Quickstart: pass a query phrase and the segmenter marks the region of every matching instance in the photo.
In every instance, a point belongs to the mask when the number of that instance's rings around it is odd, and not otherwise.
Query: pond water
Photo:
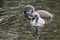
[[[36,10],[46,10],[53,14],[54,16],[53,20],[51,24],[45,25],[46,26],[42,28],[42,31],[40,35],[40,40],[60,40],[60,0],[8,0],[4,1],[5,0],[1,1],[0,2],[1,2],[0,6],[1,4],[0,8],[1,6],[0,10],[1,8],[0,13],[0,18],[4,18],[4,20],[0,22],[0,40],[33,40],[33,38],[30,32],[31,31],[29,23],[27,23],[23,15],[23,7],[28,4],[33,5],[34,6]],[[1,11],[2,9],[2,13]],[[4,6],[3,7],[3,5],[4,5]]]

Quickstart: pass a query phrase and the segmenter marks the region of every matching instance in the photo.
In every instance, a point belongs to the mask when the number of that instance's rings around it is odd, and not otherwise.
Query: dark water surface
[[[4,18],[2,19],[4,20],[0,21],[0,40],[33,40],[33,38],[30,31],[31,31],[30,27],[31,28],[28,22],[26,22],[26,21],[23,14],[23,7],[28,4],[29,4],[33,5],[36,9],[37,10],[41,9],[46,10],[53,14],[54,15],[53,22],[51,24],[45,25],[46,26],[42,28],[42,31],[40,35],[40,40],[60,40],[60,0],[0,0],[0,19]]]

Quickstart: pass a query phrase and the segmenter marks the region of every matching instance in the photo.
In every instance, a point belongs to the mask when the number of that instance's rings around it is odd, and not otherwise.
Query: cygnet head
[[[26,5],[24,8],[24,13],[29,15],[35,11],[34,6],[30,5]]]
[[[34,21],[35,19],[37,23],[39,17],[37,16],[39,15],[35,15],[33,18]]]
[[[32,13],[35,11],[34,6],[30,5],[26,5],[25,7],[24,5],[24,13],[25,17],[29,19],[30,21]]]

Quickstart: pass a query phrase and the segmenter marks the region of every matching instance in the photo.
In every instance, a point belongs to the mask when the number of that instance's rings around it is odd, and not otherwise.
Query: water
[[[35,0],[27,0],[26,2],[25,0],[13,0],[13,1],[12,0],[7,0],[5,1],[3,0],[3,2],[1,1],[0,2],[2,2],[2,3],[0,7],[3,8],[1,10],[4,9],[4,11],[0,12],[0,18],[4,18],[4,20],[0,22],[0,40],[33,40],[33,38],[30,32],[31,32],[31,29],[30,28],[31,28],[28,22],[25,20],[25,17],[23,16],[23,8],[25,5],[30,4],[34,6],[36,10],[43,9],[43,10],[46,10],[52,13],[54,15],[53,22],[51,24],[45,25],[45,27],[43,27],[40,35],[40,40],[60,40],[60,0],[36,0],[36,1]],[[7,2],[5,3],[5,2]],[[5,10],[5,9],[7,9]],[[4,6],[3,5],[4,5]],[[3,6],[3,7],[2,6]],[[28,32],[27,32],[28,31]]]

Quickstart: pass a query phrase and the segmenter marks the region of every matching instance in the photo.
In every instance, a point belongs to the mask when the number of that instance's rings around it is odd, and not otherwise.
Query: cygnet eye
[[[32,20],[37,19],[38,19],[38,15],[35,15]]]
[[[38,15],[35,15],[34,18],[38,18]]]

